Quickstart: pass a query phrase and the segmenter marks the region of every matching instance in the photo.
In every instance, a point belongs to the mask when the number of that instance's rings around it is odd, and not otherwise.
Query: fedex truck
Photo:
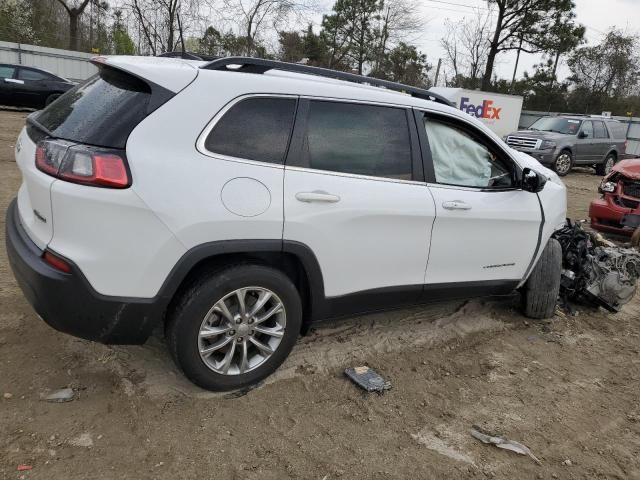
[[[457,108],[479,119],[498,135],[502,136],[517,131],[523,103],[523,97],[519,96],[500,94],[459,88],[439,87],[432,87],[430,91],[441,95],[455,104]]]

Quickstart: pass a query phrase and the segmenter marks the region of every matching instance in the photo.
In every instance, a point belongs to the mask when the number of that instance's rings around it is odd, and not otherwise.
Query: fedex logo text
[[[464,111],[469,114],[478,118],[490,119],[494,119],[499,120],[502,108],[498,108],[493,105],[493,100],[484,100],[481,105],[477,106],[469,103],[469,97],[462,97],[460,104],[460,110]]]

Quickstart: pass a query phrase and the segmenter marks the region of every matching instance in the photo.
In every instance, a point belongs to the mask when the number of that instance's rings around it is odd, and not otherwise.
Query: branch
[[[64,0],[57,0],[65,9],[68,13],[70,16],[71,14],[71,10]]]

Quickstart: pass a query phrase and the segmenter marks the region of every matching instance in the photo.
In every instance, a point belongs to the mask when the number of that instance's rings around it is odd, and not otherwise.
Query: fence
[[[96,55],[87,53],[22,44],[10,42],[0,41],[0,63],[5,63],[18,64],[40,68],[62,77],[72,80],[79,81],[84,80],[95,74],[98,70],[88,60]]]
[[[627,140],[627,147],[626,152],[628,156],[640,157],[640,117],[633,117],[613,116],[612,118],[621,122],[627,125],[627,132],[626,136]],[[532,125],[534,121],[541,117],[551,115],[557,115],[561,113],[554,112],[526,111],[522,110],[519,122],[519,129],[525,129]]]

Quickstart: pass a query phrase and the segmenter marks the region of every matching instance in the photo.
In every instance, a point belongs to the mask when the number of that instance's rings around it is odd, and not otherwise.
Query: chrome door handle
[[[22,80],[7,78],[5,78],[5,82],[8,83],[23,84],[24,84],[24,81]]]
[[[310,203],[312,202],[335,203],[340,201],[340,197],[323,191],[314,191],[312,192],[300,192],[295,195],[295,197],[298,201]]]
[[[450,210],[469,210],[471,209],[471,205],[470,205],[465,202],[459,200],[456,200],[452,201],[446,201],[442,203],[442,207],[445,209]]]

